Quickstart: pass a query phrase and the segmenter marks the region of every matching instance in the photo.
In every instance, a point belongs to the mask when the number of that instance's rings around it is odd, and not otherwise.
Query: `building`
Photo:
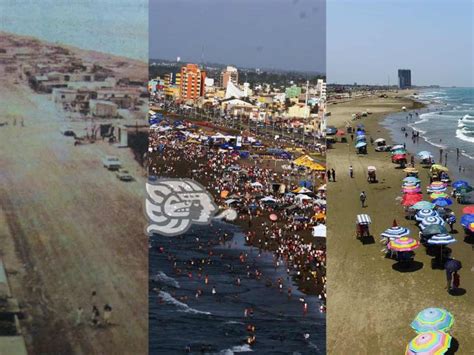
[[[206,72],[202,70],[195,64],[188,64],[181,68],[180,83],[180,93],[181,99],[186,100],[195,100],[199,98],[204,96],[205,92],[205,86]]]
[[[238,72],[237,68],[231,66],[227,66],[227,68],[221,72],[220,78],[220,82],[221,86],[222,87],[226,88],[228,84],[229,81],[233,83],[234,85],[238,85]]]
[[[398,72],[399,81],[399,85],[400,89],[410,88],[412,86],[411,81],[411,70],[407,69],[399,69]]]
[[[290,98],[295,98],[299,97],[302,93],[302,88],[295,85],[291,85],[293,86],[286,88],[285,93],[287,98],[292,99]]]

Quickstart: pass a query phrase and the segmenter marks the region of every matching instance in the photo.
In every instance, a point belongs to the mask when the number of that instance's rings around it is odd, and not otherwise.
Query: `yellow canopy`
[[[432,164],[430,171],[442,171],[447,172],[450,170],[446,167],[438,164],[434,164],[433,166]]]

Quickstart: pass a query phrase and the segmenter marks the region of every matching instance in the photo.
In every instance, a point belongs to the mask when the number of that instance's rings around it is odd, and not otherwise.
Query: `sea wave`
[[[219,352],[220,355],[232,355],[236,353],[247,352],[254,352],[248,344],[245,344],[240,346],[235,346],[230,349],[226,349]]]
[[[178,309],[180,311],[188,313],[196,314],[200,314],[211,315],[211,313],[210,312],[200,311],[196,309],[190,307],[186,304],[177,300],[170,294],[164,291],[159,291],[158,295],[163,301],[169,304],[175,305]]]
[[[465,133],[471,132],[470,133],[474,134],[474,131],[471,131],[469,130],[466,132],[465,128],[461,128],[456,130],[456,137],[461,140],[468,142],[474,143],[474,136],[469,136]]]
[[[165,285],[170,286],[176,288],[180,288],[180,285],[178,281],[171,277],[170,277],[163,272],[161,271],[159,271],[156,275],[152,276],[151,280],[155,282],[159,282]]]

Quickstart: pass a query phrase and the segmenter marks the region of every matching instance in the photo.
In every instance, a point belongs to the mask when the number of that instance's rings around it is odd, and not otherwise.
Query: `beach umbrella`
[[[446,198],[450,196],[443,192],[435,192],[431,194],[430,193],[430,197],[433,201],[434,200],[438,198]]]
[[[422,200],[422,198],[421,194],[405,194],[402,199],[402,205],[406,207],[409,206],[411,206]]]
[[[270,214],[269,219],[272,221],[277,221],[278,219],[277,215],[275,214]]]
[[[422,220],[419,226],[422,230],[428,226],[431,225],[440,225],[444,226],[445,224],[445,222],[441,217],[437,216],[428,216]]]
[[[420,201],[412,206],[412,208],[416,210],[427,209],[434,209],[435,205],[433,203],[426,201]]]
[[[414,183],[419,183],[421,180],[419,178],[410,176],[411,177],[406,177],[401,181],[405,182]]]
[[[473,189],[471,186],[462,186],[460,187],[459,187],[455,189],[456,193],[462,194],[466,194],[474,190]]]
[[[417,153],[417,156],[422,159],[426,159],[434,156],[433,155],[431,152],[427,151],[421,151]]]
[[[470,224],[474,223],[474,214],[466,214],[462,216],[460,220],[460,223],[463,227],[468,228]]]
[[[418,314],[410,325],[417,333],[422,333],[426,332],[435,331],[449,332],[452,327],[454,323],[454,318],[452,314],[445,309],[441,308],[427,308],[418,313]]]
[[[465,214],[474,214],[474,205],[469,205],[471,206],[464,207],[462,211]]]
[[[408,167],[403,170],[403,171],[410,174],[418,174],[419,171],[416,169],[412,167]]]
[[[431,184],[427,186],[427,192],[442,192],[446,191],[447,187],[447,186],[445,183],[438,181],[434,182],[431,183]]]
[[[430,239],[428,239],[427,243],[431,245],[447,245],[453,243],[457,241],[455,238],[448,234],[435,234],[437,235],[433,235]]]
[[[360,135],[356,137],[356,142],[365,142],[366,140],[366,136],[364,135]]]
[[[397,154],[393,155],[392,159],[393,161],[404,160],[406,159],[406,155],[404,154]]]
[[[386,141],[386,140],[382,138],[378,138],[373,142],[376,143],[385,143]]]
[[[471,185],[466,181],[462,180],[458,180],[452,183],[452,187],[455,189],[462,187],[467,187]]]
[[[447,198],[436,198],[431,202],[437,206],[441,207],[445,207],[451,205],[453,203],[451,199]]]
[[[412,251],[419,247],[420,243],[416,240],[412,238],[406,237],[400,237],[402,238],[391,239],[389,243],[388,244],[388,248],[393,251],[400,252]]]
[[[422,235],[425,237],[429,237],[438,234],[447,234],[448,232],[446,228],[442,225],[436,224],[431,224],[433,225],[429,225],[422,230]]]
[[[407,194],[414,193],[419,193],[421,192],[421,188],[418,186],[414,186],[410,185],[408,186],[403,186],[402,191],[402,192]]]
[[[401,149],[404,150],[405,148],[405,146],[403,145],[397,144],[399,145],[396,145],[392,146],[390,150],[393,151]]]
[[[381,234],[382,237],[389,238],[399,238],[404,237],[410,234],[410,230],[407,228],[395,225],[387,229],[382,233]]]
[[[430,170],[433,171],[441,171],[448,172],[449,170],[448,168],[439,164],[435,164],[433,165],[432,165]]]
[[[432,209],[422,209],[418,211],[415,216],[415,219],[420,222],[424,219],[428,217],[437,216],[439,216],[438,212]]]
[[[356,131],[356,136],[365,135],[365,132],[360,130]]]
[[[355,146],[355,148],[360,148],[368,145],[367,144],[366,142],[358,142]]]
[[[397,155],[405,155],[407,154],[406,150],[402,149],[399,149],[391,152],[392,156]]]
[[[405,355],[440,355],[445,354],[450,347],[452,338],[449,334],[439,331],[432,331],[419,334],[413,339],[410,342],[407,346],[406,350]]]

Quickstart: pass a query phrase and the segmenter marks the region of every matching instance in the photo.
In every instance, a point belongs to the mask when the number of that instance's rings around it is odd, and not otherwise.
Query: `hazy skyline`
[[[398,84],[397,69],[411,69],[413,85],[474,86],[473,54],[473,2],[469,0],[454,0],[450,1],[432,0],[400,0],[396,1],[382,0],[373,1],[369,0],[348,1],[340,0],[327,0],[327,61],[327,77],[329,83],[387,84],[389,76],[391,84]]]
[[[326,68],[326,43],[325,1],[318,0],[150,0],[150,39],[149,48],[150,58],[159,58],[173,60],[179,56],[184,61],[211,62],[248,67],[324,72]]]

